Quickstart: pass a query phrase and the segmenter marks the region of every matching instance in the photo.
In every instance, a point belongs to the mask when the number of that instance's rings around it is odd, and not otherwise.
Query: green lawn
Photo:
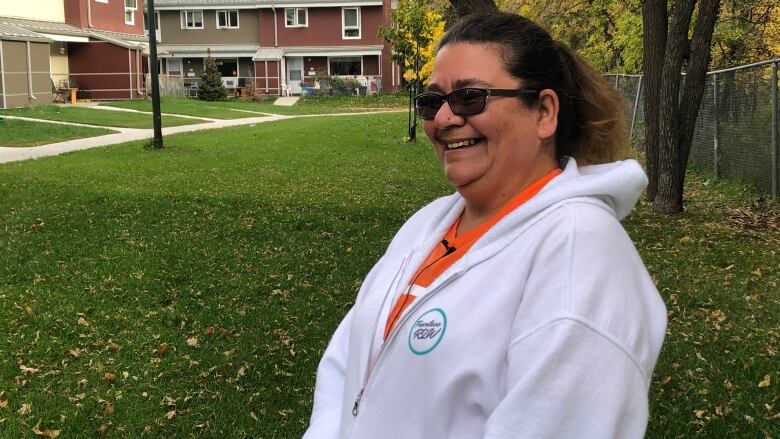
[[[246,111],[260,113],[294,115],[357,112],[370,112],[388,110],[406,109],[408,105],[408,96],[395,94],[384,94],[364,97],[320,96],[304,96],[292,107],[273,105],[274,98],[259,102],[251,102],[235,99],[213,102],[203,101],[196,99],[174,98],[161,98],[161,110],[165,113],[177,114],[224,119],[230,119],[259,116]],[[105,102],[100,105],[132,109],[142,111],[151,111],[151,102],[146,100]]]
[[[260,116],[259,115],[212,105],[208,102],[193,99],[177,98],[165,98],[161,100],[161,112],[171,114],[178,114],[219,119],[235,119]],[[152,112],[152,105],[150,100],[143,100],[138,99],[134,100],[104,102],[99,105],[131,109],[148,112]]]
[[[7,115],[49,120],[61,121],[111,127],[140,128],[152,128],[152,119],[151,115],[119,111],[102,110],[86,107],[67,107],[52,105],[44,105],[40,106],[0,110],[0,115],[7,114]],[[185,125],[208,122],[204,120],[171,116],[163,116],[162,121],[163,127]]]
[[[0,146],[13,147],[24,147],[35,146],[69,140],[102,135],[117,132],[108,129],[60,125],[50,123],[19,120],[4,119],[0,116]]]
[[[451,192],[426,141],[404,145],[405,114],[309,119],[303,128],[294,120],[167,137],[165,151],[146,150],[140,142],[0,166],[0,353],[0,437],[30,437],[33,426],[61,430],[61,437],[170,437],[299,438],[308,422],[316,365],[333,330],[352,302],[361,281],[403,221],[432,198]],[[653,382],[649,437],[764,437],[779,432],[777,351],[780,334],[778,211],[740,187],[691,177],[686,214],[670,217],[653,214],[645,203],[625,222],[670,309],[669,333]]]

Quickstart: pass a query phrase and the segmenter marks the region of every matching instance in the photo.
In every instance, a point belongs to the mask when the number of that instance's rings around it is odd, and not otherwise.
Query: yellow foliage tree
[[[426,84],[430,77],[435,63],[435,50],[445,31],[445,23],[442,18],[442,15],[436,11],[428,11],[426,15],[426,23],[430,24],[426,28],[426,38],[430,41],[426,47],[420,49],[420,58],[426,62],[422,65],[419,73],[421,82]],[[413,68],[408,68],[403,75],[408,82],[416,79],[416,73]]]
[[[380,27],[379,36],[393,46],[392,58],[401,68],[405,80],[410,81],[418,79],[416,70],[420,70],[420,79],[424,84],[430,76],[436,45],[443,35],[445,25],[441,13],[434,4],[421,0],[399,0],[396,8],[392,13],[392,25]]]

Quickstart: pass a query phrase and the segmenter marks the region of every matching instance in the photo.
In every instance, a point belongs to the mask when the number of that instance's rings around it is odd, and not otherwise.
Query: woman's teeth
[[[446,148],[449,149],[455,149],[466,146],[471,146],[477,144],[482,139],[472,139],[470,140],[466,140],[458,142],[445,144]]]

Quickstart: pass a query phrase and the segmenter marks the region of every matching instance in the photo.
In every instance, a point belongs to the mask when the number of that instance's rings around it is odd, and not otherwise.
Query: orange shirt
[[[562,172],[561,169],[555,169],[520,192],[511,199],[495,214],[477,227],[459,236],[455,236],[461,216],[450,227],[443,238],[447,245],[437,245],[412,278],[412,284],[399,297],[388,316],[384,332],[384,339],[387,339],[395,324],[399,320],[400,316],[417,297],[422,290],[422,292],[444,272],[463,256],[473,244],[500,220],[505,216],[532,198],[550,181]]]

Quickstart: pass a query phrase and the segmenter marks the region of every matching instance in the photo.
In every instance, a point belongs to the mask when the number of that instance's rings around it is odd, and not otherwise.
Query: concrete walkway
[[[111,129],[119,132],[118,133],[86,138],[77,139],[33,147],[0,147],[0,163],[11,162],[55,155],[80,150],[112,145],[126,142],[153,138],[153,129],[146,129],[124,128],[90,125],[68,122],[52,121],[22,117],[2,115],[4,119],[14,119],[56,124]],[[290,118],[292,116],[276,115],[225,120],[199,117],[210,122],[204,123],[163,128],[163,136],[168,135],[188,132],[223,128],[242,125],[262,123]]]
[[[84,138],[32,147],[6,147],[0,146],[0,163],[4,163],[57,155],[69,152],[123,143],[131,141],[149,139],[153,138],[153,129],[146,129],[124,128],[83,124],[71,122],[54,121],[16,116],[0,115],[3,118],[55,124],[109,129],[119,132],[113,134]],[[262,116],[230,120],[172,114],[171,115],[179,117],[190,117],[208,121],[208,123],[202,123],[163,128],[163,136],[174,134],[262,123],[294,118],[349,116],[391,112],[406,112],[406,110],[382,110],[371,113],[367,112],[335,113],[300,115],[283,115],[269,114]],[[152,113],[134,110],[122,109],[116,111],[125,111],[148,114]],[[106,109],[112,107],[96,107],[95,108]]]

